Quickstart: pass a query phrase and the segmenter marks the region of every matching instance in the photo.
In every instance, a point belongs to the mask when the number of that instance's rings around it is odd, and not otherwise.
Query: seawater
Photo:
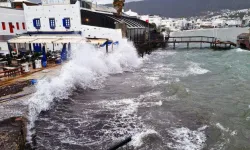
[[[209,49],[189,49],[173,50],[169,49],[156,51],[142,59],[137,57],[135,50],[131,44],[124,41],[123,45],[107,56],[104,51],[98,51],[89,45],[76,45],[72,60],[64,65],[59,76],[49,79],[43,79],[37,86],[37,91],[28,102],[30,123],[28,141],[34,134],[36,143],[32,145],[38,149],[72,149],[97,150],[107,149],[118,141],[132,135],[132,141],[129,145],[129,149],[150,150],[164,150],[168,149],[187,150],[214,149],[250,149],[249,141],[250,105],[250,52],[239,49],[235,49],[228,51],[213,51]],[[224,40],[235,40],[236,35],[248,29],[217,29],[217,36]],[[176,33],[174,34],[198,35],[202,32],[207,35],[213,34],[214,30]]]

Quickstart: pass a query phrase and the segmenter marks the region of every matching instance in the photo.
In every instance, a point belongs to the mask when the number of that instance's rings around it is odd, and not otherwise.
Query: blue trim
[[[41,31],[36,31],[38,32],[28,32],[23,34],[28,34],[32,35],[37,34],[77,34],[81,35],[82,32],[80,31],[69,31],[55,32],[51,32],[43,31],[45,32]]]

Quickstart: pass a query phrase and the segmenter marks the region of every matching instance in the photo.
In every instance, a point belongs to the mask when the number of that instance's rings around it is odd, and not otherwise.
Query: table
[[[9,70],[13,70],[18,68],[16,67],[6,67],[2,68],[6,71]]]

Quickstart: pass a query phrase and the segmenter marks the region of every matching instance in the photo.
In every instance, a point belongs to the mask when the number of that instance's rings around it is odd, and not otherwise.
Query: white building
[[[227,26],[239,26],[243,23],[242,22],[241,20],[234,19],[236,20],[232,19],[229,19],[231,20],[227,20],[226,23]]]
[[[11,43],[32,43],[34,49],[41,49],[41,44],[47,45],[47,50],[61,50],[62,44],[73,43],[81,43],[97,41],[95,44],[102,44],[108,40],[115,42],[125,36],[134,39],[132,40],[141,38],[144,32],[145,27],[148,27],[147,23],[135,18],[124,16],[119,17],[113,14],[117,11],[115,9],[106,6],[93,4],[91,1],[87,0],[42,0],[42,5],[34,6],[28,6],[24,4],[24,12],[25,20],[27,28],[27,34],[21,36],[8,41]],[[126,32],[123,30],[125,27],[121,25],[126,25]]]
[[[6,0],[2,2],[0,2],[0,51],[3,51],[1,53],[6,53],[8,52],[8,48],[7,41],[8,40],[18,34],[22,34],[22,33],[26,32],[26,25],[24,16],[24,12],[22,9],[22,4],[25,3],[28,5],[33,5],[35,4],[26,0],[19,1],[21,0],[15,0],[11,2]]]
[[[131,9],[125,12],[124,13],[129,16],[138,18],[141,17],[137,14],[139,13],[133,12]]]
[[[151,25],[152,23],[156,24],[156,27],[160,27],[162,22],[162,18],[160,16],[154,15],[144,15],[140,16],[140,19],[144,21],[149,22]]]
[[[170,18],[166,19],[163,19],[161,25],[162,23],[162,26],[166,27],[164,28],[168,28],[171,30],[169,31],[174,31],[178,30],[177,26],[176,19]]]
[[[250,24],[250,16],[244,16],[242,20],[242,24],[246,26],[249,26]]]
[[[213,20],[212,21],[212,26],[215,27],[224,27],[226,24],[226,20],[222,19],[218,19],[220,18]]]

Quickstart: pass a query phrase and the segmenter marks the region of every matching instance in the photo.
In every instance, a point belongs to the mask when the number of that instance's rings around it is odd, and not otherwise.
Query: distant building
[[[226,21],[226,25],[230,27],[236,26],[240,26],[242,23],[242,21],[241,20],[237,20],[231,19]]]
[[[222,19],[218,19],[220,18],[213,20],[212,19],[212,23],[213,27],[224,27],[226,24],[226,20]]]
[[[244,16],[242,20],[242,25],[246,26],[250,26],[250,16]]]
[[[125,12],[124,13],[129,16],[139,18],[139,17],[138,13],[131,11],[131,9]]]
[[[149,22],[151,24],[153,23],[157,26],[155,27],[160,27],[162,22],[162,18],[160,16],[154,15],[142,15],[144,16],[140,16],[140,18],[141,20]]]

